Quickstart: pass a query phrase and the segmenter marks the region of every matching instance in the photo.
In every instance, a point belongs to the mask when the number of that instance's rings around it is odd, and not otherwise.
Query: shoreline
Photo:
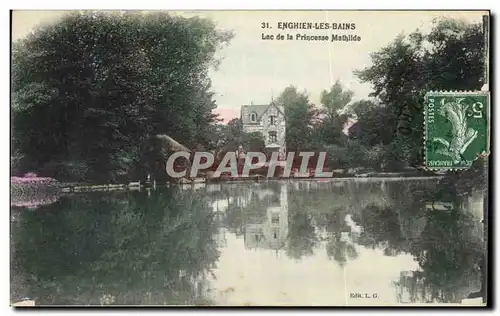
[[[401,181],[438,180],[443,178],[443,175],[416,176],[415,175],[401,176],[361,176],[317,178],[309,177],[273,178],[259,177],[253,178],[211,179],[198,178],[193,181],[177,182],[171,182],[159,184],[135,182],[127,184],[89,185],[74,183],[65,183],[63,182],[51,183],[49,191],[43,182],[37,185],[32,184],[18,185],[13,189],[11,185],[10,200],[10,207],[26,208],[34,210],[40,207],[54,203],[62,197],[75,195],[101,192],[102,193],[115,192],[113,193],[137,192],[154,190],[172,187],[176,187],[182,190],[196,190],[204,188],[210,185],[257,185],[267,183],[331,183],[347,183],[351,181],[365,182],[374,182],[387,181],[392,182]],[[18,190],[23,186],[29,187],[29,192],[22,192],[25,190]]]
[[[187,180],[180,182],[170,182],[159,184],[137,182],[132,184],[87,185],[65,186],[64,185],[60,188],[62,193],[71,193],[121,191],[139,191],[145,189],[151,189],[174,186],[185,187],[201,185],[218,184],[247,183],[285,182],[305,181],[308,182],[329,182],[354,180],[363,181],[378,181],[382,180],[387,181],[401,181],[406,179],[411,180],[421,180],[442,179],[442,175],[436,176],[381,176],[359,177],[360,176],[342,177],[316,178],[312,177],[278,178],[254,177],[247,177],[224,179],[216,179],[196,178],[192,180]]]
[[[285,182],[294,182],[298,181],[313,182],[321,182],[328,183],[338,181],[348,181],[352,180],[363,181],[381,181],[424,180],[441,179],[444,175],[408,175],[393,173],[381,173],[377,174],[344,176],[342,177],[286,177],[288,178],[278,177],[268,178],[263,176],[243,177],[209,179],[205,178],[195,178],[191,180],[184,178],[180,181],[176,182],[175,181],[159,184],[151,182],[132,182],[128,184],[98,184],[70,183],[58,182],[55,186],[57,189],[52,191],[49,195],[53,196],[68,193],[100,192],[123,191],[138,191],[146,189],[175,186],[177,185],[181,187],[193,186],[203,184],[247,183]],[[46,188],[46,184],[41,183],[25,185],[31,189],[38,188],[43,192]],[[11,202],[22,199],[15,191],[11,182]],[[30,192],[27,197],[32,200],[38,194],[34,192]],[[24,186],[17,184],[16,187]]]

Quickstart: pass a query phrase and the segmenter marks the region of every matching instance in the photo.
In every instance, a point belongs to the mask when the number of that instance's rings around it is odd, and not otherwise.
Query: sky
[[[219,305],[281,305],[333,306],[352,305],[360,306],[373,304],[381,306],[398,304],[393,281],[399,280],[401,271],[412,271],[421,270],[411,254],[399,254],[395,256],[385,256],[383,249],[371,249],[354,244],[358,257],[347,260],[343,268],[328,257],[325,241],[316,242],[311,253],[298,260],[289,257],[284,249],[276,250],[259,247],[251,249],[246,248],[244,238],[221,228],[218,233],[226,240],[224,246],[218,248],[221,254],[213,271],[214,279],[209,277],[212,297]],[[286,214],[284,218],[288,217],[289,185],[283,185],[281,191],[280,205]],[[372,196],[368,194],[359,200],[358,206],[368,204],[386,205],[380,200],[381,195]],[[231,199],[221,199],[213,203],[213,210],[219,212],[226,212]],[[377,293],[377,299],[369,298],[350,298],[348,293]],[[327,232],[316,231],[318,237]],[[260,191],[259,198],[264,197],[264,191]],[[269,191],[268,194],[273,195],[273,191]],[[285,235],[289,237],[289,230]]]
[[[346,89],[354,91],[354,100],[367,99],[372,87],[368,84],[363,84],[353,75],[353,71],[367,67],[371,65],[370,53],[379,51],[402,33],[407,34],[419,29],[425,32],[431,29],[433,19],[441,17],[449,17],[462,19],[468,22],[481,22],[482,16],[485,12],[477,11],[281,11],[194,11],[174,13],[188,17],[199,16],[213,19],[220,29],[233,31],[235,36],[229,46],[218,52],[217,57],[223,59],[217,71],[211,71],[211,75],[215,97],[218,107],[217,112],[221,113],[226,122],[233,117],[239,117],[239,108],[245,104],[267,104],[288,86],[293,85],[309,94],[311,102],[319,104],[320,94],[338,79]],[[42,23],[52,23],[66,13],[65,11],[13,11],[12,37],[14,41],[25,36]],[[294,38],[297,34],[314,35],[348,34],[360,36],[362,40],[353,42],[261,40],[263,35],[291,34]],[[355,23],[356,30],[278,30],[278,22]],[[261,29],[262,22],[269,23],[270,29]]]

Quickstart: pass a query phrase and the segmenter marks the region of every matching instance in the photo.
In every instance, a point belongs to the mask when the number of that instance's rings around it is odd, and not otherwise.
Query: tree
[[[379,144],[388,145],[394,138],[393,128],[397,123],[397,118],[387,107],[373,105],[368,108],[361,111],[357,121],[349,130],[349,138],[358,139],[364,146],[373,146]]]
[[[357,116],[358,118],[362,116],[365,112],[369,111],[378,105],[375,101],[371,100],[361,100],[351,103],[348,107],[348,112]]]
[[[356,72],[361,81],[371,83],[374,89],[372,96],[376,97],[398,118],[398,123],[386,127],[391,129],[396,138],[400,138],[402,143],[409,145],[412,150],[400,159],[414,165],[421,164],[423,160],[423,103],[425,93],[432,90],[479,90],[484,82],[483,76],[484,66],[484,41],[480,24],[468,24],[458,20],[442,19],[435,21],[435,26],[427,35],[418,30],[406,36],[402,35],[380,51],[372,54],[372,66]]]
[[[317,148],[321,148],[325,145],[343,145],[345,141],[345,135],[343,132],[344,125],[348,119],[347,106],[351,101],[353,95],[352,91],[343,89],[341,84],[338,80],[330,89],[329,91],[325,90],[321,93],[321,101],[322,107],[321,111],[322,117],[315,125],[313,136],[313,140]]]
[[[347,149],[346,147],[337,145],[328,145],[324,147],[324,149],[327,154],[327,158],[328,166],[334,169],[337,169],[344,168],[348,167],[349,159]]]
[[[327,145],[335,145],[344,146],[346,138],[347,138],[343,131],[346,122],[348,117],[346,114],[337,115],[333,117],[328,115],[323,117],[320,121],[315,124],[314,129],[312,135],[312,140],[315,149],[320,149]]]
[[[304,92],[301,93],[297,91],[297,88],[293,86],[289,86],[281,93],[277,100],[277,103],[283,105],[285,110],[286,126],[286,138],[287,150],[291,152],[310,149],[310,138],[312,133],[313,125],[317,118],[318,112],[312,103],[310,103],[308,95]]]
[[[348,166],[351,167],[358,167],[365,166],[366,164],[366,149],[359,141],[355,140],[348,140],[346,143],[346,147]]]
[[[262,133],[256,132],[253,132],[249,133],[244,133],[242,136],[242,147],[248,151],[257,152],[261,152],[261,153],[265,151],[265,144],[264,137]]]
[[[340,82],[336,81],[329,91],[325,90],[321,93],[321,103],[323,107],[324,112],[327,117],[332,118],[337,117],[340,111],[345,109],[345,107],[352,101],[353,92],[349,90],[344,90]]]
[[[211,111],[215,106],[208,73],[209,69],[218,65],[214,53],[230,41],[231,34],[217,30],[213,22],[203,19],[188,19],[161,12],[147,14],[139,13],[118,14],[89,12],[68,14],[56,24],[41,27],[26,38],[14,43],[12,56],[13,130],[13,147],[22,154],[19,171],[36,170],[51,176],[57,170],[64,170],[65,180],[122,181],[140,162],[140,144],[152,135],[163,134],[169,135],[190,147],[198,142],[207,143],[211,124],[216,121]]]
[[[245,151],[263,152],[265,148],[265,142],[262,134],[258,132],[247,133],[243,131],[243,127],[240,119],[236,118],[228,122],[228,125],[219,125],[219,139],[217,147],[217,154],[224,154],[228,152],[234,152],[238,150],[241,145]]]

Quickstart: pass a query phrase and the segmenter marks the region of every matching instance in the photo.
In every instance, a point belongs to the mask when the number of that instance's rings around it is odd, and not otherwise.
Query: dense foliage
[[[15,176],[31,171],[60,180],[106,182],[143,178],[149,172],[159,179],[164,169],[165,154],[163,146],[149,142],[157,135],[168,135],[189,148],[214,151],[217,155],[236,150],[241,146],[246,150],[264,150],[264,141],[258,133],[244,133],[238,118],[225,125],[219,123],[212,111],[216,106],[207,70],[217,66],[216,51],[228,43],[232,35],[216,29],[212,21],[196,18],[188,19],[163,13],[126,13],[122,14],[76,13],[67,16],[59,23],[42,27],[26,38],[14,43],[12,60],[13,124],[13,140],[11,166]],[[418,31],[397,37],[393,42],[372,55],[372,65],[354,73],[362,81],[373,85],[372,99],[353,101],[354,94],[338,82],[322,92],[319,105],[312,104],[307,93],[292,86],[286,87],[276,101],[284,105],[287,125],[286,143],[288,151],[312,150],[328,152],[328,165],[333,168],[348,168],[365,167],[376,170],[397,170],[405,167],[422,165],[423,151],[423,95],[430,90],[479,90],[483,84],[484,63],[482,30],[480,24],[467,24],[458,20],[438,20],[429,34]],[[354,116],[357,120],[350,128],[346,125]]]
[[[299,93],[295,87],[289,87],[285,89],[279,99],[284,105],[287,118],[287,147],[290,151],[326,149],[330,155],[329,163],[338,168],[363,166],[378,169],[396,169],[406,166],[418,166],[423,164],[423,106],[425,92],[432,90],[480,90],[484,82],[484,41],[480,24],[467,24],[459,20],[436,20],[433,30],[428,33],[417,31],[407,35],[401,35],[388,45],[372,55],[372,65],[355,73],[362,82],[370,83],[373,87],[372,99],[352,102],[353,95],[351,91],[343,89],[338,81],[328,90],[323,91],[319,106],[311,104],[306,92]],[[348,133],[342,132],[349,115],[357,117],[357,123],[350,128]]]
[[[87,12],[70,14],[57,23],[39,28],[27,37],[13,44],[12,62],[13,124],[13,173],[19,173],[34,170],[41,174],[65,180],[119,181],[141,173],[140,156],[141,144],[152,135],[166,134],[191,148],[197,144],[208,145],[211,126],[216,121],[212,111],[215,107],[208,71],[218,63],[213,54],[231,39],[232,34],[217,30],[211,21],[198,18],[188,19],[159,12],[149,14],[129,12],[121,14]]]

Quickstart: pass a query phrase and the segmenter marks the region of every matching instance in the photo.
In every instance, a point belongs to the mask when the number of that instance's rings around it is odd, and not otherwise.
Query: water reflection
[[[18,210],[17,220],[12,222],[12,279],[13,297],[30,296],[40,304],[101,305],[105,304],[186,305],[377,305],[438,302],[457,303],[470,294],[481,290],[484,248],[483,233],[477,209],[482,207],[481,200],[472,195],[452,198],[442,194],[443,184],[437,185],[437,180],[372,180],[366,181],[353,180],[316,182],[306,181],[210,185],[194,190],[188,187],[116,194],[102,193],[63,197],[52,205],[42,206],[37,211]]]

